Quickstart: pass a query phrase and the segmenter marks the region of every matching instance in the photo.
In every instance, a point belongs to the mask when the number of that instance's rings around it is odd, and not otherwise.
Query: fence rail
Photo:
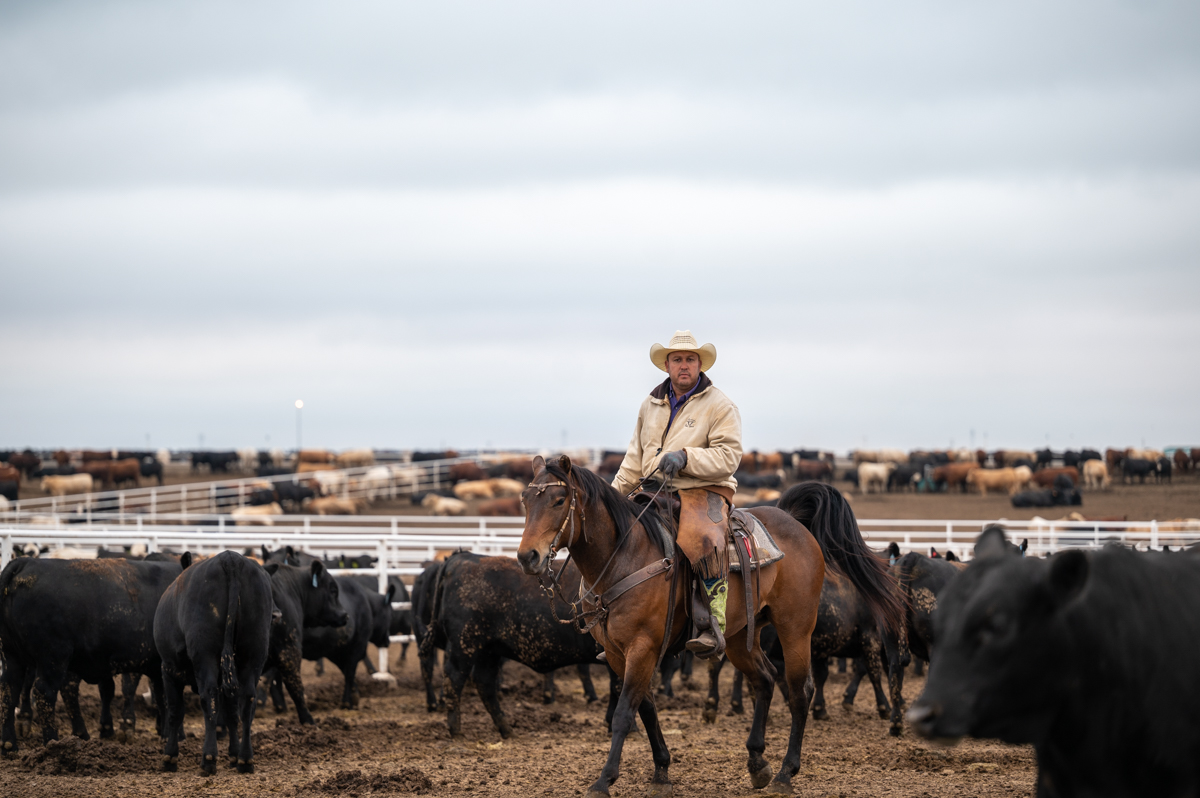
[[[369,501],[397,498],[450,487],[449,469],[462,462],[491,467],[502,462],[484,456],[399,464],[381,464],[340,469],[331,467],[319,470],[260,477],[250,476],[204,482],[33,498],[12,502],[8,510],[0,513],[0,519],[18,522],[35,518],[63,516],[88,520],[97,515],[119,516],[121,520],[143,518],[153,523],[166,519],[188,519],[200,515],[218,514],[248,504],[255,490],[290,483],[318,482],[324,494]]]
[[[149,551],[176,550],[211,555],[223,550],[294,547],[321,557],[367,553],[378,558],[373,568],[329,569],[336,575],[377,576],[379,593],[386,593],[389,577],[396,576],[409,585],[427,562],[446,550],[464,549],[484,555],[516,556],[524,524],[523,518],[392,516],[336,517],[272,516],[273,526],[234,526],[227,515],[206,516],[200,519],[205,524],[151,524],[137,516],[136,523],[104,522],[98,513],[90,524],[35,525],[0,520],[0,567],[7,565],[15,549],[31,544],[58,548],[77,547],[91,551],[99,547],[145,545]],[[1012,521],[859,519],[859,525],[866,543],[879,551],[894,541],[902,550],[926,553],[933,546],[965,558],[982,529],[992,523],[1004,524],[1013,540],[1027,539],[1031,555],[1050,553],[1066,548],[1093,548],[1112,542],[1144,548],[1187,546],[1200,542],[1200,524],[1146,522]],[[379,649],[378,679],[389,679],[387,647]],[[391,643],[411,642],[412,636],[392,636]],[[393,609],[410,610],[410,602],[395,602]]]

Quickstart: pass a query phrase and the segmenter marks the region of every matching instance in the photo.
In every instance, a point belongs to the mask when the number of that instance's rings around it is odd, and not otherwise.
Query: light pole
[[[302,445],[302,409],[305,403],[301,400],[297,399],[294,404],[296,409],[296,426],[297,456],[298,458]]]

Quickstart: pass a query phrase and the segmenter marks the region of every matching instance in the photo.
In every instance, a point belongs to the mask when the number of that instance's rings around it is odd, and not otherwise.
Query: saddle
[[[742,572],[744,562],[750,571],[775,563],[783,558],[784,554],[760,520],[745,510],[735,508],[730,514],[730,528],[728,540],[728,560],[731,572]]]

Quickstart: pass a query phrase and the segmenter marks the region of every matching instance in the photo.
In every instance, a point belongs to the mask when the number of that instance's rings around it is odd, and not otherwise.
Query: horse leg
[[[544,704],[548,705],[554,703],[556,696],[555,671],[550,671],[543,675],[543,694],[542,699]]]
[[[609,754],[599,777],[589,788],[586,798],[608,798],[609,788],[619,778],[620,760],[625,740],[634,727],[635,721],[634,713],[648,693],[655,669],[657,650],[651,651],[648,639],[641,646],[626,653],[624,668],[624,677],[612,724],[612,735]]]
[[[610,666],[606,666],[608,671],[610,688],[605,717],[606,729],[611,736],[612,728],[612,722],[620,695],[621,689],[621,682],[615,671]]]
[[[730,709],[731,713],[739,715],[744,714],[744,694],[743,696],[745,676],[741,671],[735,669],[731,694],[731,705]]]
[[[810,702],[813,698],[814,688],[811,663],[811,626],[808,633],[784,626],[777,626],[784,655],[785,677],[789,687],[788,701],[792,720],[787,753],[766,795],[790,795],[793,791],[791,780],[799,770],[801,751]]]
[[[710,660],[708,664],[709,686],[709,692],[705,704],[703,719],[705,723],[715,723],[719,704],[719,677],[727,658],[726,656],[716,660]]]
[[[829,673],[828,658],[823,656],[813,659],[811,668],[815,684],[815,695],[812,701],[812,715],[815,720],[827,720],[829,715],[826,709],[823,689]]]
[[[754,692],[754,712],[751,730],[746,742],[748,753],[748,769],[753,787],[760,789],[769,783],[773,771],[762,756],[765,746],[765,730],[775,686],[774,669],[769,660],[757,643],[752,652],[745,652],[745,628],[727,641],[726,653],[732,664],[751,679]]]
[[[651,747],[655,770],[648,793],[651,798],[667,798],[673,794],[673,787],[669,778],[668,771],[671,759],[659,722],[655,706],[651,697],[646,697],[641,701],[638,710]]]
[[[113,738],[115,733],[111,709],[113,700],[115,696],[115,683],[111,676],[100,681],[98,685],[101,701],[100,724],[100,735],[101,739]]]
[[[680,655],[680,680],[682,684],[687,685],[689,684],[694,671],[695,656],[692,652],[685,650]]]

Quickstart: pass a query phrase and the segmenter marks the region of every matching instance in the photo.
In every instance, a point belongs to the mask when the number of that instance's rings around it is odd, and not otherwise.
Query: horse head
[[[577,506],[575,488],[570,484],[572,464],[568,456],[562,455],[554,462],[567,476],[567,482],[563,481],[548,471],[543,457],[538,456],[533,459],[534,478],[522,493],[521,497],[526,509],[526,521],[518,553],[518,560],[527,574],[540,575],[545,572],[560,546],[568,546],[573,539],[574,526],[571,522]]]

